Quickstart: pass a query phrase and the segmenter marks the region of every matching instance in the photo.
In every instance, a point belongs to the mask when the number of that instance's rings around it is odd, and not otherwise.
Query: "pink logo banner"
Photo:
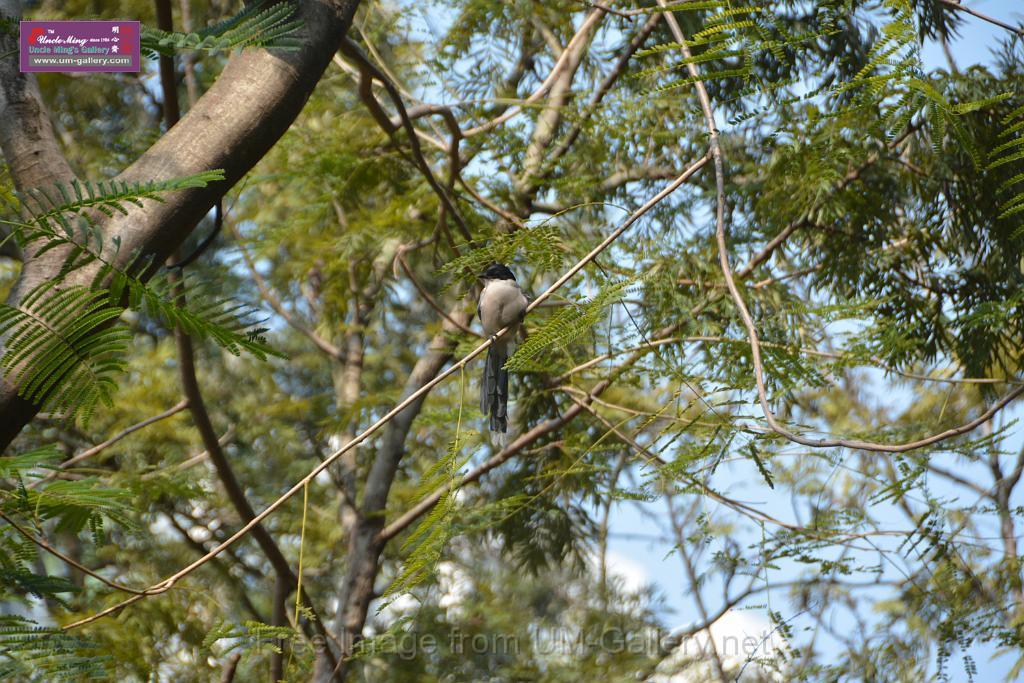
[[[139,72],[141,67],[140,42],[140,21],[114,21],[80,20],[76,21],[20,21],[20,71],[25,72]]]

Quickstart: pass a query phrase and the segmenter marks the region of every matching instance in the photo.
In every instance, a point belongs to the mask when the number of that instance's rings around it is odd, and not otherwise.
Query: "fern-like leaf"
[[[109,678],[110,658],[100,653],[97,645],[83,638],[64,633],[57,629],[42,627],[22,617],[10,615],[0,616],[0,680],[17,681],[97,680]]]
[[[193,33],[169,32],[143,26],[140,40],[142,52],[153,59],[163,54],[169,56],[184,50],[201,51],[213,53],[251,47],[295,49],[300,45],[295,35],[302,23],[294,18],[297,6],[292,2],[269,3],[259,2],[248,6],[231,18]]]
[[[18,306],[0,305],[0,334],[8,334],[0,366],[8,380],[17,385],[22,396],[66,417],[79,416],[86,424],[98,404],[110,405],[130,335],[117,321],[126,303],[130,309],[145,311],[199,339],[210,339],[236,356],[245,351],[263,359],[274,353],[267,345],[251,308],[215,297],[200,288],[189,291],[188,304],[183,304],[166,274],[145,282],[134,273],[146,272],[152,260],[119,256],[120,244],[115,240],[107,244],[91,213],[126,214],[128,205],[143,207],[143,200],[163,201],[163,194],[204,185],[224,178],[222,171],[216,170],[169,180],[140,183],[88,182],[34,189],[16,196],[25,222],[13,224],[14,233],[22,244],[33,244],[36,255],[61,247],[66,253],[59,277],[31,291]],[[93,265],[91,285],[60,286],[66,275]]]
[[[68,416],[78,415],[86,425],[98,404],[112,405],[112,396],[116,388],[116,378],[125,368],[124,357],[131,335],[125,327],[115,323],[121,312],[121,308],[111,305],[107,294],[81,285],[60,289],[56,283],[46,282],[32,290],[17,307],[0,303],[0,335],[6,335],[4,352],[0,359],[0,368],[8,379],[18,386],[21,397],[39,404],[45,409]]]
[[[532,362],[547,348],[556,345],[564,348],[594,327],[602,318],[607,307],[619,299],[628,288],[635,285],[635,280],[628,280],[607,285],[592,299],[580,305],[564,307],[542,325],[539,329],[531,330],[530,336],[507,362],[506,366],[509,370],[518,371],[526,370]]]

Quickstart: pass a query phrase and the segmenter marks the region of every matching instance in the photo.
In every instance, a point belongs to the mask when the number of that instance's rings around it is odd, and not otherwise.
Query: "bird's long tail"
[[[489,428],[492,433],[505,434],[507,430],[507,409],[509,390],[509,378],[508,371],[503,367],[508,357],[507,344],[493,344],[488,349],[481,389],[480,409],[483,414],[489,416]]]

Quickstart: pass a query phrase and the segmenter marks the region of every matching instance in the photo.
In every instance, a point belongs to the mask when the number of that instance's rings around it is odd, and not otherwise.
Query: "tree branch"
[[[360,96],[381,128],[395,141],[395,134],[397,130],[373,94],[370,84],[374,78],[383,85],[398,112],[402,127],[408,137],[414,163],[438,198],[441,205],[441,217],[439,222],[443,224],[444,217],[448,212],[453,215],[463,237],[468,241],[473,240],[468,226],[454,202],[448,190],[441,186],[424,156],[414,127],[405,107],[400,94],[395,86],[386,75],[368,60],[356,44],[348,39],[344,39],[341,44],[342,53],[356,63],[361,75],[360,80]],[[449,150],[452,179],[457,176],[460,168],[459,151],[460,136],[454,136],[449,145]]]
[[[34,74],[20,72],[18,36],[0,32],[0,93],[0,146],[17,189],[22,191],[32,188],[70,182],[76,177],[59,147]],[[37,411],[38,407],[18,396],[16,388],[0,375],[0,453]],[[38,283],[47,279],[35,264],[34,254],[40,245],[29,245],[21,256],[24,264],[19,281],[25,279]],[[21,4],[16,0],[0,0],[0,19],[21,19]],[[31,287],[15,287],[8,301],[14,305]]]
[[[144,591],[139,591],[110,580],[95,572],[53,547],[46,541],[37,537],[4,513],[0,511],[0,519],[4,520],[29,541],[68,565],[114,589],[136,595],[141,595]]]
[[[181,412],[189,406],[187,400],[183,400],[170,408],[156,415],[130,426],[101,443],[78,454],[60,464],[61,469],[68,469],[89,458],[94,456],[130,435],[150,425],[168,418]]]
[[[591,22],[592,17],[602,17],[605,13],[603,9],[595,8],[588,15],[579,31],[561,53],[555,52],[558,57],[555,68],[552,73],[555,77],[550,86],[549,98],[539,113],[522,162],[522,172],[515,182],[516,192],[524,199],[531,197],[536,189],[536,178],[544,166],[545,154],[556,133],[562,115],[561,110],[569,101],[573,82],[597,25],[597,21]],[[522,209],[528,212],[528,202],[524,201]]]
[[[966,13],[1020,36],[1024,36],[1024,27],[1012,25],[993,17],[989,16],[953,0],[939,0],[943,5],[960,12]]]

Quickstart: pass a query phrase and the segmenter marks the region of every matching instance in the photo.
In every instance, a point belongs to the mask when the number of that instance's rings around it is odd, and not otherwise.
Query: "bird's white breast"
[[[503,328],[519,321],[527,304],[526,299],[517,283],[513,280],[489,280],[485,285],[480,298],[480,315],[485,334],[492,335]]]

